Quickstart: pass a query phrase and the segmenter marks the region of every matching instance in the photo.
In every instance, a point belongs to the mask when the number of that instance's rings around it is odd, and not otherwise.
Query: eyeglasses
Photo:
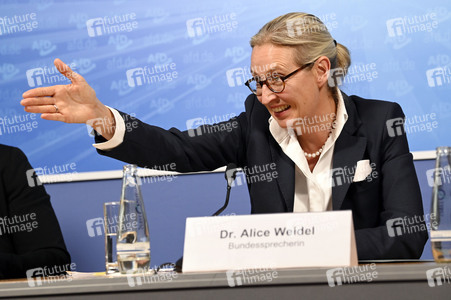
[[[262,96],[262,88],[265,83],[271,91],[275,93],[280,93],[284,90],[285,86],[285,80],[307,67],[313,64],[315,62],[311,62],[302,66],[294,71],[285,76],[281,76],[275,75],[269,77],[265,80],[261,81],[254,77],[248,80],[245,84],[251,91],[253,93],[258,96]]]

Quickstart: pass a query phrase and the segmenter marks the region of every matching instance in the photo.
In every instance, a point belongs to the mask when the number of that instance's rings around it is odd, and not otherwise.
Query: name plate
[[[357,257],[353,224],[351,211],[328,211],[330,212],[306,213],[287,213],[232,216],[203,217],[187,218],[186,223],[183,266],[183,272],[225,271],[232,270],[262,268],[332,267],[356,266],[358,262]]]

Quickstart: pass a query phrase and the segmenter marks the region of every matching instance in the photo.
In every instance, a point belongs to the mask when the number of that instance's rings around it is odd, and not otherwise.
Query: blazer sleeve
[[[42,185],[30,186],[27,177],[27,171],[32,168],[23,152],[17,148],[9,147],[5,148],[1,144],[0,170],[1,174],[0,181],[0,211],[2,219],[17,220],[11,225],[7,223],[7,230],[4,225],[0,227],[3,234],[0,235],[0,278],[17,278],[26,276],[26,271],[30,269],[59,266],[61,268],[70,264],[70,256],[66,248],[59,224],[50,202],[50,198]],[[14,227],[19,219],[20,228]],[[22,222],[27,215],[29,221]]]
[[[411,259],[420,257],[428,237],[424,221],[424,213],[420,188],[413,161],[413,157],[409,150],[406,134],[390,136],[386,125],[386,120],[405,118],[402,109],[398,104],[394,103],[384,119],[382,138],[380,143],[381,163],[381,200],[378,227],[361,229],[355,231],[359,259]],[[399,235],[390,234],[387,221],[402,218],[410,221],[415,220],[417,226],[420,230]]]
[[[244,159],[245,154],[243,138],[247,122],[245,113],[226,121],[211,125],[202,125],[195,129],[184,131],[173,128],[167,130],[147,124],[127,114],[120,112],[125,122],[126,130],[123,142],[118,146],[110,150],[97,150],[99,154],[114,158],[129,163],[136,164],[141,167],[156,168],[170,164],[175,163],[175,170],[170,169],[170,171],[187,172],[206,171],[213,170],[233,162],[239,165]],[[106,141],[103,137],[96,135],[96,144]]]

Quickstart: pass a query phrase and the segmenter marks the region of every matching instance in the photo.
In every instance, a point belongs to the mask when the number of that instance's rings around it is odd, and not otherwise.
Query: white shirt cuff
[[[92,144],[94,147],[100,150],[109,150],[114,148],[120,145],[123,141],[125,133],[125,123],[123,119],[117,110],[108,106],[107,107],[113,114],[115,121],[116,126],[115,127],[115,132],[112,138],[109,140],[105,142]]]

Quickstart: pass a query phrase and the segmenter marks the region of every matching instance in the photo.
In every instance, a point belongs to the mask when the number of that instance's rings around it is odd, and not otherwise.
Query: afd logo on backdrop
[[[429,88],[430,87],[437,87],[451,84],[451,69],[447,66],[443,67],[439,67],[427,70],[426,73],[427,80]]]
[[[41,56],[45,56],[55,51],[57,47],[49,40],[35,40],[32,45],[32,50],[36,50],[39,51],[39,55]]]
[[[3,80],[7,80],[12,79],[15,75],[19,73],[19,69],[13,64],[7,63],[2,63],[4,64],[0,65],[0,71],[1,77]]]
[[[228,14],[217,15],[210,17],[201,17],[190,19],[186,21],[187,33],[190,38],[194,38],[199,37],[210,34],[224,32],[230,32],[236,29],[239,23],[236,20],[236,13],[230,13]]]
[[[227,82],[230,88],[231,87],[243,86],[247,80],[251,78],[252,76],[248,67],[237,67],[239,68],[230,69],[226,71]]]
[[[89,58],[80,58],[74,61],[74,62],[78,67],[78,73],[83,74],[89,73],[91,71],[96,68],[96,64],[92,62],[93,61]]]
[[[436,13],[426,13],[428,14],[421,15],[407,16],[390,19],[386,21],[386,25],[389,37],[397,37],[405,35],[414,34],[418,32],[430,32],[434,29],[437,29],[438,25],[437,17]]]
[[[230,47],[225,50],[225,58],[232,58],[232,61],[233,63],[237,63],[244,60],[250,56],[250,52],[246,50],[242,47]]]
[[[127,13],[127,14],[108,16],[101,17],[97,18],[88,19],[86,22],[87,32],[90,37],[96,37],[98,36],[114,34],[122,32],[130,32],[133,30],[138,28],[138,23],[136,20],[136,13]]]

